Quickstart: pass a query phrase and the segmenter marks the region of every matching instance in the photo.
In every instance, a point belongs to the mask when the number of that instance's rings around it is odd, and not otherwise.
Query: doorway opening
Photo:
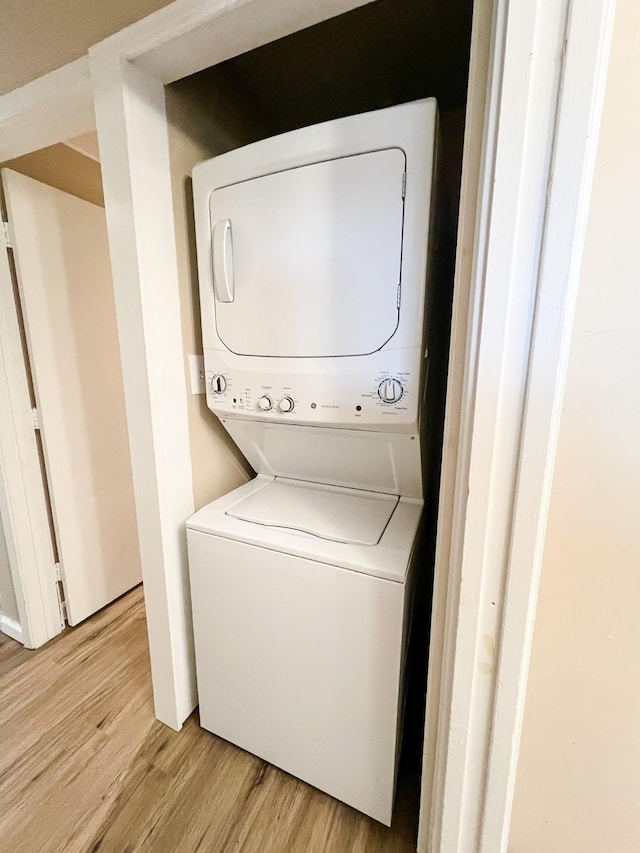
[[[2,181],[9,243],[6,257],[8,274],[2,278],[3,302],[11,316],[6,318],[19,345],[20,357],[5,366],[26,391],[23,397],[14,394],[10,402],[15,422],[24,424],[24,408],[29,407],[32,422],[13,436],[40,475],[22,486],[37,511],[30,516],[31,525],[46,527],[38,532],[42,560],[31,559],[26,549],[18,554],[9,579],[14,594],[31,586],[28,574],[50,606],[53,585],[60,614],[43,634],[26,624],[26,637],[40,637],[28,645],[40,645],[68,624],[74,626],[140,582],[141,576],[129,446],[97,139],[95,132],[37,151],[2,164]],[[25,613],[12,615],[29,623],[29,600]]]
[[[381,0],[295,33],[166,86],[166,95],[177,246],[189,263],[179,261],[185,355],[202,352],[190,172],[196,163],[252,142],[312,124],[432,96],[438,100],[440,125],[438,221],[439,231],[437,286],[429,315],[429,395],[423,416],[429,420],[421,565],[414,609],[404,736],[394,826],[413,833],[417,831],[430,613],[455,256],[473,5],[469,0],[429,4]],[[190,406],[189,417],[195,505],[197,509],[248,479],[253,473],[200,397],[201,406]]]

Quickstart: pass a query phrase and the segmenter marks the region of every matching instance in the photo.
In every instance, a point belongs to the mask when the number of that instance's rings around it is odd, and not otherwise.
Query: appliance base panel
[[[389,826],[391,820],[394,796],[397,746],[399,742],[400,675],[405,611],[405,585],[295,556],[189,529],[188,540],[201,726]]]

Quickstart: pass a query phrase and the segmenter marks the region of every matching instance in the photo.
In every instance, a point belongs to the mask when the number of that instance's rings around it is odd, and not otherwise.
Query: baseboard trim
[[[0,631],[20,643],[24,645],[24,637],[22,628],[18,622],[10,618],[4,614],[0,614]]]

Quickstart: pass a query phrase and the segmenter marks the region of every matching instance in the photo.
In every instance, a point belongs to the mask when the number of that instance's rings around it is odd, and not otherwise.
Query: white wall
[[[637,259],[640,227],[640,7],[637,0],[618,0],[615,28],[564,407],[548,527],[509,846],[509,853],[635,853],[640,847],[640,270]]]

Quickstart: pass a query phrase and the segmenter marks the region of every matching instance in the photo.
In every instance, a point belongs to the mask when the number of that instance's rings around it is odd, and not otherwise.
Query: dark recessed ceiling
[[[197,75],[237,93],[274,133],[333,118],[365,111],[428,96],[436,96],[443,111],[464,106],[466,97],[472,6],[472,0],[379,0],[236,57]]]

